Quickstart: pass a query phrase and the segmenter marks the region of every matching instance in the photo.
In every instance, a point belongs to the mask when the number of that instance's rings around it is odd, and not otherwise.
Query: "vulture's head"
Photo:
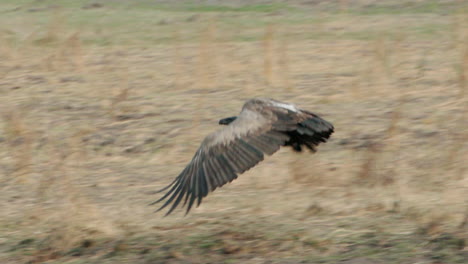
[[[228,125],[232,122],[238,117],[236,116],[232,116],[234,117],[230,117],[219,120],[219,124],[222,125]]]

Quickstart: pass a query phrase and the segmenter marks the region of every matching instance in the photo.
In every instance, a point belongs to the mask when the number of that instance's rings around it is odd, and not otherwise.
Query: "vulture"
[[[158,200],[150,205],[165,201],[157,212],[170,205],[166,217],[183,201],[183,206],[186,206],[186,215],[196,201],[198,207],[204,197],[217,188],[235,179],[241,174],[253,167],[264,159],[265,155],[272,155],[282,146],[290,146],[294,151],[301,152],[305,147],[314,153],[320,143],[326,141],[334,131],[333,125],[312,112],[300,109],[294,105],[270,99],[254,98],[245,102],[239,115],[222,119],[218,123],[224,127],[206,137],[190,162],[171,184],[156,192],[157,193],[169,190]]]

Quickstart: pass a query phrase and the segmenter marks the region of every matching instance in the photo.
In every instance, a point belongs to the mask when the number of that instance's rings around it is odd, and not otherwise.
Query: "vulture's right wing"
[[[264,154],[271,155],[289,140],[289,136],[276,130],[275,127],[284,122],[278,119],[276,115],[271,112],[260,113],[246,109],[243,109],[237,119],[228,126],[206,137],[191,161],[170,185],[160,191],[170,190],[158,200],[152,203],[153,204],[166,200],[163,205],[157,211],[161,210],[172,203],[170,208],[166,215],[170,214],[179,204],[184,199],[184,206],[187,204],[186,214],[189,212],[195,200],[197,200],[197,206],[201,203],[202,199],[210,192],[237,178],[238,175],[253,167],[264,159]]]

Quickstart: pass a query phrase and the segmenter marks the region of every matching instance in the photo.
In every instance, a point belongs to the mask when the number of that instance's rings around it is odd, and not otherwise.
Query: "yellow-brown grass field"
[[[60,0],[0,0],[0,263],[96,264],[107,263],[335,263],[354,264],[419,263],[468,263],[468,5],[467,1],[352,0],[330,1],[252,1]],[[317,153],[297,154],[284,148],[234,181],[211,194],[186,217],[181,209],[167,217],[148,204],[160,197],[155,191],[170,183],[190,160],[204,137],[219,128],[217,120],[238,114],[245,100],[254,97],[268,97],[292,103],[319,114],[334,124],[335,132],[328,143],[320,145]]]

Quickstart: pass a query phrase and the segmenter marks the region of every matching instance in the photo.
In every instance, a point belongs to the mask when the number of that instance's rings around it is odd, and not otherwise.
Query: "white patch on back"
[[[298,110],[294,105],[290,104],[280,103],[274,102],[274,105],[278,107],[284,108],[294,112],[298,112]]]

